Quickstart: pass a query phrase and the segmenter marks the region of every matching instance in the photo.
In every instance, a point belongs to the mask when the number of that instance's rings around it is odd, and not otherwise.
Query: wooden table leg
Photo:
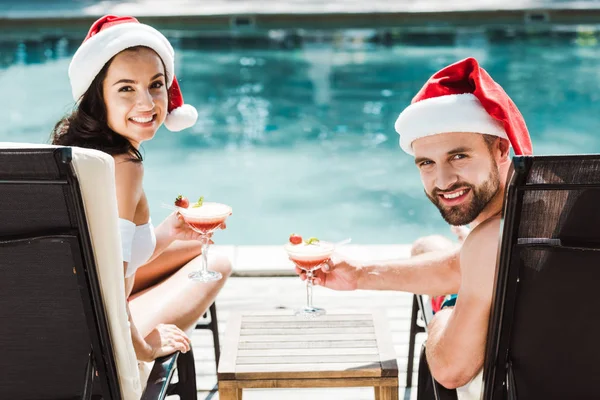
[[[234,388],[219,388],[219,399],[222,400],[242,400],[242,389]]]
[[[387,386],[385,387],[374,387],[375,395],[375,400],[398,400],[399,398],[399,394],[398,387],[391,386]]]

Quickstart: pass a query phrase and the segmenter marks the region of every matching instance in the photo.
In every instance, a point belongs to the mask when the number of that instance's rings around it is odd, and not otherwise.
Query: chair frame
[[[483,400],[490,400],[496,399],[494,389],[505,384],[506,390],[506,398],[512,400],[517,399],[515,380],[510,359],[507,358],[510,343],[514,312],[516,304],[519,273],[518,268],[509,268],[515,256],[511,249],[519,243],[518,232],[520,224],[518,219],[521,214],[525,192],[536,190],[552,190],[583,189],[587,188],[600,189],[600,184],[580,183],[562,183],[526,184],[527,178],[535,160],[551,161],[570,161],[599,160],[599,155],[590,154],[586,155],[540,156],[517,156],[513,158],[513,173],[506,192],[505,211],[502,221],[501,238],[501,246],[499,250],[496,272],[496,279],[491,309],[483,372]]]
[[[209,330],[212,334],[215,359],[215,367],[218,372],[218,366],[220,359],[220,342],[218,326],[218,318],[217,313],[216,302],[213,302],[209,309],[203,316],[202,320],[196,324],[195,329],[200,330]],[[208,322],[204,321],[207,317],[210,313],[210,319]]]
[[[414,366],[414,359],[416,340],[416,335],[419,333],[425,333],[426,329],[418,324],[419,310],[423,310],[420,304],[423,300],[421,295],[417,295],[413,295],[412,308],[410,320],[409,341],[407,367],[407,373],[405,387],[410,389],[412,386],[412,382]]]

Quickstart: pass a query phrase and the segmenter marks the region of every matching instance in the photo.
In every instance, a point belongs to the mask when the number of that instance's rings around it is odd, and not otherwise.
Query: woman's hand
[[[170,235],[173,240],[198,240],[201,238],[201,234],[193,230],[189,226],[184,220],[183,216],[176,211],[167,217],[170,227]],[[226,229],[226,224],[224,223],[217,229]],[[212,237],[212,232],[207,236]],[[212,244],[212,240],[209,242]]]
[[[199,246],[201,243],[202,235],[196,232],[184,221],[183,216],[178,212],[176,211],[172,213],[162,222],[155,228],[156,244],[153,255],[148,261],[149,262],[153,260],[165,251],[165,249],[175,241],[179,240],[188,241],[198,241]],[[210,244],[214,244],[211,239],[212,233],[207,235]],[[220,230],[226,228],[225,222],[219,226]]]
[[[153,360],[159,357],[171,354],[178,351],[185,353],[191,349],[191,342],[187,335],[180,329],[177,326],[169,324],[160,324],[149,333],[145,338],[145,340],[152,349],[150,357]]]

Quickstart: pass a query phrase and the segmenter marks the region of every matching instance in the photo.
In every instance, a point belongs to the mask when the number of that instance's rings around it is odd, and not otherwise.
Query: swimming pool
[[[354,243],[408,243],[422,235],[435,233],[450,234],[447,226],[425,196],[413,160],[399,149],[393,126],[396,117],[430,75],[445,65],[468,56],[475,56],[516,102],[526,118],[537,154],[599,152],[600,48],[594,34],[583,36],[518,36],[493,39],[493,35],[469,33],[444,42],[434,38],[386,46],[347,37],[343,40],[307,41],[287,49],[267,44],[249,46],[176,40],[177,74],[187,102],[196,106],[200,115],[197,125],[184,132],[172,133],[162,128],[155,139],[143,146],[146,166],[145,185],[155,223],[170,212],[162,207],[179,193],[229,203],[235,210],[226,230],[215,235],[217,244],[282,244],[291,232],[333,240],[352,237]],[[56,39],[22,43],[0,42],[0,107],[2,118],[0,141],[47,142],[52,126],[72,105],[67,75],[68,59],[79,42]]]

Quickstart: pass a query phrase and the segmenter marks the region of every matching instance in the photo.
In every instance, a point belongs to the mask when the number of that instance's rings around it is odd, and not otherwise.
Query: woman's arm
[[[148,362],[154,360],[154,351],[150,345],[146,341],[139,332],[133,322],[130,311],[128,302],[126,302],[126,307],[133,345],[136,354],[136,358],[139,360]]]
[[[129,161],[122,157],[115,157],[115,178],[117,199],[119,218],[133,222],[135,216],[135,212],[142,195],[143,164]],[[137,359],[144,361],[152,361],[153,353],[151,346],[144,339],[137,329],[131,317],[128,301],[126,307],[132,340]],[[134,278],[125,278],[125,293],[127,299],[131,293]],[[123,262],[124,274],[126,275],[128,262]]]
[[[134,224],[135,213],[143,194],[142,184],[143,178],[143,166],[141,163],[129,161],[120,155],[115,158],[115,175],[116,193],[119,218],[129,221]],[[124,275],[126,272],[127,264],[125,261],[124,266]]]
[[[127,311],[133,345],[138,360],[145,361],[151,361],[158,357],[178,351],[186,352],[190,350],[191,343],[187,335],[176,326],[169,324],[161,324],[153,328],[145,337],[135,326],[128,304]],[[143,175],[143,164],[126,161],[115,156],[116,188],[119,217],[133,222],[136,210],[143,195],[142,183]],[[125,292],[127,299],[132,291],[134,277],[125,278]],[[123,262],[124,275],[127,269],[127,262]]]

